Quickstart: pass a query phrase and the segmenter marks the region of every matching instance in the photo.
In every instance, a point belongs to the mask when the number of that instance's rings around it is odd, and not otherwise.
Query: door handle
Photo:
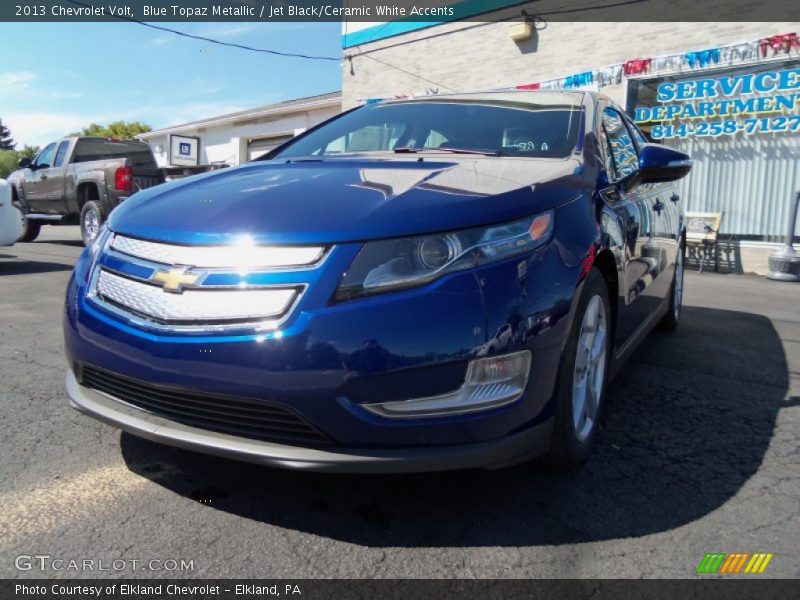
[[[680,200],[680,196],[675,193],[674,193],[670,196],[670,200],[674,203],[678,202]]]
[[[48,178],[46,174],[41,174],[40,177],[41,180],[46,180]]]
[[[653,206],[653,207],[655,211],[660,213],[665,207],[666,206],[660,199],[656,199],[656,201]]]

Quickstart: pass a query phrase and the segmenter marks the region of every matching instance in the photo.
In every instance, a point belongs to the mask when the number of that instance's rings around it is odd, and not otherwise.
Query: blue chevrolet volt
[[[625,114],[606,98],[586,92],[498,92],[436,96],[366,105],[344,113],[294,138],[264,157],[243,166],[177,181],[139,192],[115,210],[94,243],[79,258],[67,289],[64,324],[68,368],[66,386],[73,408],[140,437],[196,451],[287,468],[348,472],[428,471],[474,467],[497,468],[545,455],[556,464],[573,467],[586,459],[596,436],[609,380],[653,326],[676,327],[680,316],[683,285],[684,225],[680,200],[671,183],[689,173],[692,160],[683,153],[649,142]]]

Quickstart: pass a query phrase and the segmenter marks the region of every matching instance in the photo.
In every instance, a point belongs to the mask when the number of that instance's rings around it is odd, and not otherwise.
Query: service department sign
[[[170,165],[179,166],[197,166],[199,163],[199,145],[200,141],[198,137],[175,135],[170,135],[169,152],[169,161]]]
[[[652,139],[661,139],[731,135],[741,132],[747,135],[758,133],[800,133],[800,68],[738,74],[715,78],[679,81],[663,81],[657,88],[656,100],[659,104],[655,106],[637,106],[635,110],[635,121],[639,124],[652,124],[651,135]]]

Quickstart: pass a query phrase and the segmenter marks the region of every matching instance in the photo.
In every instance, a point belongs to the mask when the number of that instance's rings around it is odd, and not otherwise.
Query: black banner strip
[[[117,21],[180,22],[316,22],[395,22],[504,21],[541,19],[552,21],[632,22],[682,22],[760,21],[779,22],[800,20],[800,3],[795,0],[719,0],[708,2],[692,0],[380,0],[76,0],[3,0],[0,4],[0,22],[112,22]]]
[[[757,576],[721,578],[710,576],[700,576],[690,580],[399,580],[386,579],[374,580],[192,580],[87,580],[0,580],[0,597],[4,600],[194,600],[291,600],[526,600],[556,600],[561,598],[603,600],[647,599],[652,600],[734,600],[756,598],[763,600],[795,597],[797,581],[761,579]]]

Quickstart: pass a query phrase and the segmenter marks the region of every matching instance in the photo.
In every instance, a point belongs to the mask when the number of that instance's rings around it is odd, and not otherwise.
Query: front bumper
[[[78,262],[67,291],[64,326],[67,361],[74,374],[68,382],[73,407],[135,434],[169,444],[245,460],[293,468],[344,471],[419,471],[502,466],[540,454],[547,447],[554,410],[552,399],[561,354],[572,317],[575,285],[582,262],[564,243],[553,243],[535,253],[447,275],[425,286],[341,302],[329,301],[361,244],[336,245],[322,268],[302,272],[308,289],[287,320],[274,332],[173,332],[147,326],[105,309],[86,297],[92,262],[88,250]],[[317,447],[280,438],[239,436],[195,422],[169,420],[169,414],[148,411],[146,394],[136,403],[84,379],[87,367],[142,383],[181,394],[200,394],[286,407],[318,430],[330,441],[330,446]],[[478,412],[403,419],[376,414],[366,405],[436,396],[454,391],[464,382],[468,361],[487,356],[518,352],[529,351],[532,358],[527,387],[519,401]],[[269,283],[281,283],[287,274],[271,272]],[[219,405],[220,420],[226,417],[227,407]]]
[[[277,467],[314,471],[349,473],[380,473],[425,472],[471,468],[502,468],[542,455],[548,449],[552,428],[552,418],[523,431],[492,441],[467,444],[402,448],[308,448],[243,438],[191,427],[148,413],[81,385],[72,371],[67,370],[66,388],[70,398],[70,405],[81,412],[135,435],[160,443],[213,455]]]

